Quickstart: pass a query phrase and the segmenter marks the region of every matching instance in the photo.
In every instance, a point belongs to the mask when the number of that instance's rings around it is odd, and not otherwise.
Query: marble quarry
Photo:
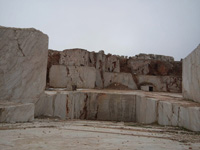
[[[175,61],[174,57],[150,54],[140,54],[130,57],[107,54],[102,50],[98,52],[91,52],[84,49],[68,49],[61,51],[52,50],[48,49],[48,36],[35,29],[27,29],[0,27],[0,123],[6,123],[27,122],[34,121],[34,117],[54,117],[66,120],[72,120],[76,119],[87,120],[135,122],[142,124],[157,124],[165,126],[176,126],[188,129],[194,131],[200,131],[200,91],[199,93],[200,85],[200,66],[199,59],[200,45],[196,49],[182,61]]]
[[[108,54],[104,54],[104,51],[99,51],[98,53],[92,52],[82,49],[70,49],[62,51],[49,50],[48,53],[47,82],[47,86],[57,88],[59,88],[59,86],[52,85],[52,80],[54,81],[54,76],[52,76],[53,73],[51,68],[55,68],[55,65],[66,66],[67,69],[62,68],[68,72],[64,82],[69,86],[70,85],[75,84],[73,77],[77,75],[76,81],[80,83],[76,83],[77,87],[82,88],[93,88],[103,89],[117,82],[128,87],[129,88],[134,90],[141,89],[141,86],[150,84],[154,87],[154,91],[161,92],[171,92],[180,93],[182,90],[182,61],[174,61],[174,57],[149,54],[140,54],[133,57],[127,57]],[[81,68],[87,72],[87,75],[91,81],[85,79],[86,85],[82,83],[80,75],[80,71]],[[89,82],[93,82],[95,79],[95,83],[94,87]],[[71,68],[76,68],[77,71],[71,71]],[[55,80],[55,81],[60,82],[60,80]],[[66,86],[69,90],[71,88]],[[81,73],[84,77],[84,73]],[[90,86],[86,84],[88,83]]]

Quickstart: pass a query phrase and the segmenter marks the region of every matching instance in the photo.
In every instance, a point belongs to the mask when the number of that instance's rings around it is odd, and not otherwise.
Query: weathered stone
[[[58,117],[62,119],[66,119],[66,103],[67,95],[65,94],[61,94],[53,91],[49,91],[42,94],[39,99],[35,105],[35,116],[49,116]]]
[[[47,63],[48,41],[48,36],[37,30],[33,29],[24,29],[12,28],[0,27],[0,92],[0,100],[8,100],[18,102],[35,102],[40,94],[44,91],[46,84],[46,73]]]
[[[107,55],[106,59],[105,70],[107,72],[115,72],[119,73],[120,71],[120,66],[118,57],[114,55]]]
[[[106,87],[113,83],[119,83],[123,85],[127,86],[132,89],[137,89],[137,86],[133,79],[132,75],[129,73],[114,73],[104,72],[104,87]]]
[[[183,97],[187,99],[193,100],[200,103],[200,69],[200,44],[194,51],[183,60],[183,87],[182,94],[183,92]]]
[[[157,118],[158,114],[157,108],[158,104],[158,100],[157,100],[153,98],[149,98],[142,96],[136,95],[136,121],[140,123],[147,124],[149,124],[157,122]]]
[[[60,60],[59,64],[69,66],[88,66],[89,64],[89,52],[87,50],[81,49],[68,49],[70,50],[65,50],[60,52]]]
[[[19,103],[4,101],[0,101],[0,122],[9,123],[24,122],[33,121],[34,119],[34,104],[30,103]]]
[[[146,85],[152,85],[153,87],[153,91],[162,92],[181,92],[182,87],[181,80],[182,82],[181,77],[173,76],[155,76],[144,75],[140,75],[136,76],[137,78],[137,82],[139,86],[140,87]]]
[[[105,63],[106,57],[104,53],[104,51],[99,51],[101,52],[96,53],[96,69],[101,70],[103,73],[105,70]]]

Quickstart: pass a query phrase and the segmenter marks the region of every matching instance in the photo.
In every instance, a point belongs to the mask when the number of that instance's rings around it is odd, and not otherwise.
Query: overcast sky
[[[103,50],[107,53],[130,56],[140,53],[150,53],[174,56],[177,61],[187,56],[191,51],[197,47],[200,42],[200,0],[0,0],[0,25],[5,26],[26,28],[33,27],[40,30],[49,36],[49,49],[62,50],[70,48],[83,48],[92,51],[96,51]]]

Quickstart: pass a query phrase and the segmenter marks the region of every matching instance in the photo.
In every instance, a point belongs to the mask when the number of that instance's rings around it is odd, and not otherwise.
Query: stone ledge
[[[34,104],[32,103],[17,103],[6,101],[0,101],[0,122],[3,123],[11,123],[22,122],[26,122],[33,121],[34,119]]]

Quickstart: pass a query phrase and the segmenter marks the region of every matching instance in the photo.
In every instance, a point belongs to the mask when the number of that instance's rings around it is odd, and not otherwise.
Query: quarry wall
[[[196,49],[183,60],[183,87],[182,94],[183,92],[183,97],[187,99],[193,100],[200,103],[200,44]]]
[[[98,53],[92,52],[82,49],[69,49],[62,51],[49,50],[48,55],[47,80],[47,86],[50,87],[59,88],[64,87],[71,91],[71,85],[75,85],[79,88],[98,88],[100,89],[109,87],[110,88],[114,88],[115,83],[125,86],[130,89],[141,89],[141,85],[150,85],[154,87],[153,91],[172,92],[182,92],[182,62],[178,61],[174,61],[174,57],[167,56],[148,54],[141,54],[131,57],[127,57],[108,54],[104,54],[104,51],[99,51]],[[65,86],[62,85],[65,84]]]

